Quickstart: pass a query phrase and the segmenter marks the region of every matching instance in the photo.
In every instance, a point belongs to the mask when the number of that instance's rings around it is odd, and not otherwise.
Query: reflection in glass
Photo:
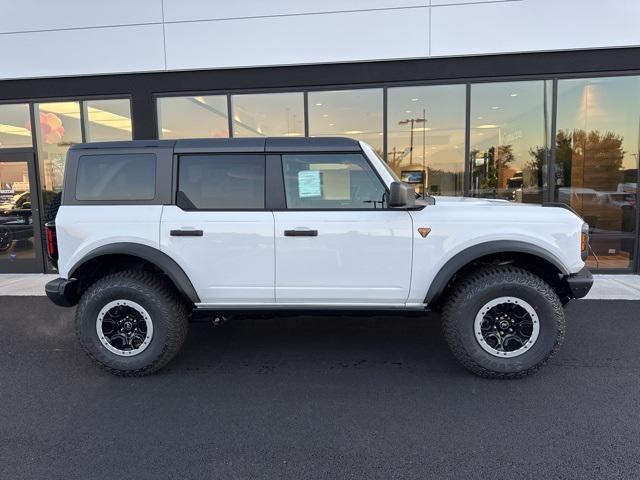
[[[93,100],[84,102],[85,114],[85,131],[86,137],[85,141],[89,142],[127,140],[132,140],[132,130],[130,101],[127,99],[110,99],[108,100]]]
[[[518,202],[541,203],[548,155],[548,139],[550,124],[551,100],[551,83],[547,81],[522,81],[479,84],[471,85],[471,140],[470,153],[471,191],[472,195],[482,197],[500,198]]]
[[[82,142],[80,119],[80,102],[57,102],[35,104],[35,110],[38,126],[36,133],[40,171],[42,187],[45,192],[45,199],[53,193],[61,192],[66,154],[71,145]]]
[[[282,136],[304,136],[304,101],[302,93],[274,93],[270,94],[258,94],[236,95],[232,96],[233,132],[233,137]]]
[[[28,104],[6,104],[0,106],[0,148],[32,147],[32,137],[31,124]]]
[[[166,97],[157,99],[158,137],[162,139],[195,138],[229,137],[228,124],[227,97],[223,95],[213,96]]]
[[[35,259],[35,251],[33,239],[34,235],[30,187],[27,162],[0,162],[0,266],[6,261],[11,262],[21,259]]]
[[[316,92],[308,93],[309,136],[345,136],[364,141],[371,145],[382,158],[383,154],[383,96],[382,89],[360,89],[356,90],[347,90]]]
[[[434,195],[462,195],[463,184],[466,104],[466,89],[464,85],[447,85],[391,88],[387,89],[387,128],[388,132],[387,147],[387,162],[402,180],[412,184],[417,192],[424,193],[426,187],[427,193]]]
[[[556,200],[571,205],[589,224],[592,235],[592,246],[599,268],[632,268],[633,261],[638,172],[638,133],[640,126],[640,76],[562,80],[558,81],[558,93],[555,179],[555,190]],[[590,260],[590,265],[596,262],[595,257]]]

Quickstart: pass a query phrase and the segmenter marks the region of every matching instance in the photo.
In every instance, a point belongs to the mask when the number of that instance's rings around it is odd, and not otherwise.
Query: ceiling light
[[[409,110],[406,110],[405,113],[410,113],[413,111]]]
[[[17,126],[5,124],[0,124],[0,133],[5,134],[24,136],[31,137],[31,131],[24,127]]]
[[[321,106],[324,104],[320,103],[316,103],[315,106]]]
[[[519,95],[516,93],[511,93],[510,95],[511,97],[515,97]]]
[[[412,98],[411,101],[414,102],[418,101],[418,98]]]
[[[93,107],[87,105],[87,113],[88,121],[91,123],[97,124],[130,132],[132,131],[131,123],[131,119],[127,117]]]
[[[335,123],[329,123],[329,126],[335,126]]]
[[[492,106],[491,108],[492,110],[496,110],[500,108],[497,106]]]
[[[39,110],[52,113],[69,116],[73,118],[80,118],[80,106],[78,102],[57,102],[53,103],[44,103],[38,104]]]
[[[482,129],[489,129],[498,128],[498,125],[492,124],[483,124],[478,126],[475,128]]]
[[[432,129],[428,127],[416,127],[411,130],[414,132],[422,132],[431,131]]]
[[[482,116],[478,116],[477,118],[478,120],[482,120],[484,118]]]
[[[351,130],[343,132],[345,134],[351,135],[354,134],[361,134],[365,132],[358,130]]]
[[[87,112],[88,122],[101,125],[130,132],[132,131],[131,123],[131,119],[127,117],[90,106],[87,106]],[[80,119],[80,107],[78,102],[57,102],[53,103],[44,103],[38,104],[39,110],[78,119]]]
[[[296,132],[289,132],[291,133],[286,133],[282,136],[289,137],[295,137],[300,136],[303,134]]]
[[[326,118],[330,115],[326,114],[321,115],[325,118]]]

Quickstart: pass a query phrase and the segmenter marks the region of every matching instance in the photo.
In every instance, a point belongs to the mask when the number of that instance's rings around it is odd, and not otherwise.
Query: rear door
[[[387,208],[384,200],[386,188],[362,153],[354,152],[307,154],[294,153],[281,155],[287,209],[275,211],[276,280],[276,301],[281,304],[366,305],[401,305],[406,302],[410,288],[412,253],[412,218],[407,210]]]
[[[265,155],[261,153],[245,154],[237,153],[195,153],[178,155],[177,163],[177,205],[167,205],[163,210],[160,233],[161,249],[177,261],[191,280],[203,304],[229,305],[271,303],[275,302],[274,285],[274,222],[272,212],[265,209]]]

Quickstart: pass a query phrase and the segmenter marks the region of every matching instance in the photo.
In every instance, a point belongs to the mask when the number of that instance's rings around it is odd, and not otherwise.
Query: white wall
[[[415,58],[640,45],[640,33],[634,23],[640,16],[640,0],[278,0],[55,0],[0,0],[0,79],[191,69]]]

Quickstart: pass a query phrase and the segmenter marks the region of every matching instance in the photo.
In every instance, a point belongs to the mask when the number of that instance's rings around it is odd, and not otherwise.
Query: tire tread
[[[536,372],[546,364],[555,354],[563,342],[566,328],[566,324],[562,304],[557,295],[549,285],[539,277],[520,267],[505,265],[507,266],[492,266],[478,268],[454,283],[444,305],[442,312],[442,325],[445,338],[454,356],[466,369],[479,376],[492,379],[516,379],[526,377]],[[466,350],[461,342],[460,323],[455,321],[455,314],[469,302],[472,297],[488,287],[507,284],[515,283],[533,288],[548,301],[552,308],[557,321],[558,329],[553,347],[543,360],[531,367],[517,372],[497,372],[480,365]]]

